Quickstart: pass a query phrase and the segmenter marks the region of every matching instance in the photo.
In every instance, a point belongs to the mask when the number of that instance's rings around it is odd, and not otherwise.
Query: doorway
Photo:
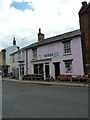
[[[54,63],[55,71],[55,79],[57,80],[58,75],[60,75],[60,62],[56,62]]]
[[[45,78],[48,78],[50,74],[49,75],[50,70],[49,69],[49,64],[45,64]]]

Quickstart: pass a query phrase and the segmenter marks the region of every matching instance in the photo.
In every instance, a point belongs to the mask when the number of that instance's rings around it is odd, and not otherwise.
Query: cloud
[[[34,11],[34,7],[32,6],[32,2],[12,2],[10,6],[10,7],[14,7],[16,9],[24,11],[24,10],[29,9],[33,11]]]
[[[84,0],[74,0],[76,1],[70,0],[12,0],[0,0],[0,50],[4,48],[12,45],[12,38],[15,37],[16,37],[17,43],[20,47],[25,46],[32,43],[36,42],[37,40],[38,29],[41,28],[42,32],[43,33],[45,34],[45,38],[56,35],[73,30],[78,29],[79,29],[79,20],[78,13],[81,7],[81,2]],[[24,9],[24,11],[17,9],[15,7],[11,7],[9,6],[13,3],[11,2],[23,2],[23,1],[29,5],[30,9]],[[34,9],[34,11],[32,10],[31,5]],[[26,5],[27,7],[27,4]]]

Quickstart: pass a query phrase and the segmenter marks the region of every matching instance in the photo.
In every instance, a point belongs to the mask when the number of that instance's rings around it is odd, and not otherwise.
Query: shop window
[[[68,74],[72,73],[72,60],[68,60],[70,61],[64,61],[65,63],[65,68],[66,74]]]
[[[24,65],[20,65],[20,75],[23,76],[24,74]]]
[[[43,74],[43,64],[42,63],[40,64],[34,64],[33,66],[34,74]]]
[[[37,49],[33,49],[33,59],[37,59]]]
[[[34,74],[38,74],[38,64],[35,64],[33,70],[34,68]]]
[[[71,53],[71,46],[70,41],[66,42],[64,44],[64,54],[68,54]]]
[[[39,64],[39,74],[43,74],[43,64]]]

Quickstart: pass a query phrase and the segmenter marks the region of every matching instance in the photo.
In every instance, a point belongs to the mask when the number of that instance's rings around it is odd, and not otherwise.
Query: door
[[[45,64],[45,76],[46,78],[49,77],[50,73],[49,75],[49,64]]]
[[[19,78],[19,68],[17,68],[16,78]]]
[[[60,64],[61,63],[57,62],[55,64],[54,62],[55,72],[55,79],[57,80],[58,75],[60,75]]]

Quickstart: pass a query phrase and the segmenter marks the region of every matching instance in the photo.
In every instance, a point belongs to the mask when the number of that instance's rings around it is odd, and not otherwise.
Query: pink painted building
[[[80,75],[84,74],[83,67],[82,51],[81,40],[81,35],[80,30],[77,30],[73,31],[63,34],[52,37],[46,39],[44,38],[44,34],[41,33],[41,29],[39,29],[38,38],[38,42],[37,42],[26,47],[27,55],[27,74],[44,74],[44,79],[46,79],[49,75],[56,79],[57,79],[57,76],[61,74],[65,74]]]

